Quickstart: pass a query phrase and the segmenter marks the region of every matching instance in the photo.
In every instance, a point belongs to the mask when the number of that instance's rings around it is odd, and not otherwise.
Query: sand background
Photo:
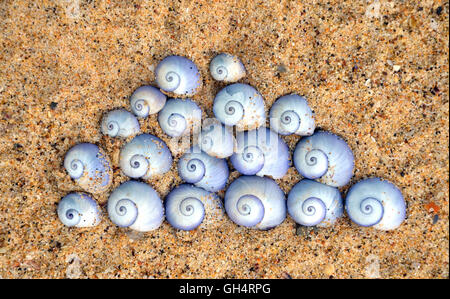
[[[370,277],[393,278],[449,278],[449,191],[448,187],[449,165],[449,64],[449,5],[447,1],[269,1],[118,1],[62,1],[0,1],[0,174],[0,278],[61,278],[65,277],[96,278],[359,278]],[[154,68],[161,59],[170,54],[186,55],[197,64],[203,77],[203,89],[193,97],[207,115],[212,116],[213,97],[224,85],[211,79],[208,69],[209,62],[216,54],[224,51],[240,56],[247,69],[248,75],[241,81],[256,87],[264,97],[267,111],[278,96],[294,92],[306,96],[315,113],[318,127],[339,134],[348,142],[354,153],[356,162],[355,174],[350,185],[366,177],[377,176],[390,180],[402,189],[407,205],[407,219],[398,230],[383,232],[356,226],[345,216],[333,228],[307,230],[297,227],[289,216],[279,227],[269,231],[256,231],[236,226],[228,218],[215,229],[179,233],[166,222],[156,232],[138,233],[115,227],[107,217],[105,206],[109,192],[95,197],[102,205],[104,216],[101,225],[88,229],[67,228],[60,223],[56,214],[57,202],[68,192],[80,189],[68,176],[62,166],[63,157],[70,147],[80,142],[96,143],[106,150],[114,165],[114,187],[127,180],[118,167],[118,152],[125,141],[102,136],[98,127],[103,112],[118,107],[129,108],[129,96],[139,85],[154,84]],[[180,182],[174,162],[171,172],[162,180],[148,181],[163,197]],[[141,121],[142,131],[157,135],[168,143],[169,139],[160,129],[155,115]],[[287,175],[278,182],[286,193],[301,178],[292,166]],[[290,136],[284,138],[292,150],[300,137]],[[233,170],[229,181],[239,175]]]

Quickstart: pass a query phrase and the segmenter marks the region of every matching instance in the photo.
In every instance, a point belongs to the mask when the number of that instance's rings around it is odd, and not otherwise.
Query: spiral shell
[[[71,178],[73,178],[79,186],[88,192],[95,194],[104,192],[108,189],[112,181],[112,170],[110,161],[102,149],[95,145],[90,143],[81,143],[74,146],[66,153],[64,161],[64,166]]]
[[[286,135],[295,134],[303,136],[308,136],[313,134],[315,127],[314,115],[305,98],[295,94],[290,94],[279,98],[272,106],[270,110],[270,125],[272,130],[282,135]]]
[[[104,115],[101,124],[101,128],[102,134],[107,135],[111,137],[123,137],[125,138],[139,133],[140,128],[139,123],[135,116],[131,113],[123,109],[117,109],[111,111]]]
[[[209,123],[205,123],[201,132],[198,138],[198,145],[201,149],[209,155],[220,159],[229,157],[233,154],[235,145],[235,140],[233,136],[228,127],[222,125],[219,121],[216,120]]]
[[[168,135],[172,137],[178,137],[182,135],[188,134],[192,128],[196,125],[200,127],[202,111],[198,105],[190,99],[169,99],[163,109],[159,112],[158,117],[158,121],[162,130]]]
[[[224,159],[220,159],[210,156],[204,152],[198,147],[194,146],[179,159],[178,166],[178,171],[181,178],[185,181],[189,183],[195,184],[195,186],[200,187],[208,191],[213,192],[220,190],[224,188],[228,178],[229,172],[227,164]]]
[[[168,56],[161,61],[157,66],[155,70],[156,82],[159,87],[164,91],[168,93],[171,93],[179,97],[182,96],[192,96],[201,88],[201,77],[197,67],[192,61],[185,57],[179,56]]]
[[[241,176],[231,183],[225,194],[225,208],[226,212],[232,221],[239,225],[263,230],[272,228],[282,223],[286,217],[286,203],[285,196],[283,192],[274,180],[265,177],[251,176]]]
[[[372,226],[377,229],[382,230],[393,230],[400,226],[406,216],[406,205],[401,192],[396,186],[389,182],[378,178],[370,178],[361,181],[352,186],[347,193],[345,207],[347,213],[352,221],[361,226]]]
[[[170,170],[173,158],[170,151],[165,143],[157,137],[149,134],[142,134],[135,137],[129,142],[122,147],[120,154],[120,159],[119,164],[124,174],[132,178],[140,178],[147,179],[164,174]]]
[[[293,158],[295,167],[302,176],[309,179],[317,179],[321,182],[331,186],[338,187],[346,185],[350,180],[353,175],[354,163],[354,158],[351,149],[343,139],[329,132],[320,131],[315,133],[311,136],[303,138],[299,141],[294,152]]]
[[[128,227],[134,230],[144,232],[157,229],[162,223],[164,219],[164,208],[161,199],[155,190],[147,184],[136,181],[128,181],[123,183],[112,192],[108,199],[107,208],[108,214],[111,221],[118,226],[123,227]]]
[[[287,201],[287,207],[289,215],[293,218],[296,223],[306,226],[312,226],[327,227],[333,225],[337,219],[343,215],[343,203],[341,195],[338,189],[312,180],[304,179],[294,186],[289,193]]]
[[[209,227],[223,218],[224,213],[221,201],[215,194],[189,184],[182,184],[170,192],[167,196],[165,200],[166,219],[171,225],[177,229],[184,230],[192,230],[198,227]]]
[[[98,225],[101,220],[100,214],[101,215],[97,202],[93,199],[87,194],[79,192],[73,192],[68,194],[62,198],[58,205],[57,212],[59,218],[62,223],[67,226],[84,227],[92,227]]]
[[[256,130],[242,132],[238,132],[236,137],[237,147],[235,153],[231,156],[230,160],[233,166],[242,174],[247,175],[270,176],[275,179],[282,178],[287,172],[290,162],[289,150],[286,144],[278,135],[267,128],[263,127]]]
[[[238,81],[246,75],[246,71],[244,66],[240,59],[236,56],[231,55],[229,54],[223,53],[216,56],[211,60],[210,65],[210,71],[212,76],[215,80],[230,83]]]
[[[130,98],[130,103],[132,112],[138,117],[144,118],[152,114],[158,113],[165,105],[167,96],[158,89],[152,86],[142,86],[136,89]]]
[[[219,91],[214,100],[213,109],[214,115],[224,124],[228,126],[235,126],[238,131],[255,129],[265,124],[266,116],[265,118],[264,101],[260,93],[255,88],[246,84],[236,83],[225,87]]]

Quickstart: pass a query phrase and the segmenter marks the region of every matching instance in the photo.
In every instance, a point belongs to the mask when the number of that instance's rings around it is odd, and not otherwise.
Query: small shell
[[[225,210],[232,221],[239,225],[263,230],[275,227],[283,222],[286,217],[286,203],[285,196],[283,192],[274,180],[265,177],[251,176],[241,176],[231,183],[225,194]]]
[[[320,227],[327,227],[333,225],[337,219],[343,215],[343,203],[341,195],[338,189],[312,180],[304,179],[295,185],[291,190],[288,196],[287,207],[289,215],[293,218],[296,223],[306,226],[312,226],[316,225]]]
[[[197,67],[192,61],[185,57],[179,56],[168,56],[161,61],[157,66],[155,70],[156,82],[159,87],[164,91],[179,96],[191,96],[198,92],[201,86],[201,77]]]
[[[172,137],[178,137],[189,133],[191,129],[196,125],[200,128],[202,112],[199,106],[194,102],[190,99],[169,99],[163,109],[159,112],[158,117],[158,121],[162,130],[168,135]]]
[[[201,149],[209,155],[220,159],[229,157],[233,154],[235,145],[235,140],[229,128],[222,125],[219,121],[215,120],[208,124],[204,124],[201,132],[198,138],[198,144]]]
[[[164,219],[164,210],[162,202],[159,196],[155,190],[147,184],[135,181],[127,181],[114,190],[109,197],[107,207],[109,217],[113,223],[121,227],[128,227],[134,230],[144,232],[157,229],[162,223]]]
[[[296,134],[302,136],[308,136],[313,134],[315,127],[314,115],[305,98],[295,94],[282,96],[273,104],[270,110],[270,125],[272,130],[282,135]]]
[[[112,170],[110,161],[102,149],[95,145],[90,143],[80,143],[71,148],[66,154],[64,161],[64,166],[71,178],[72,178],[76,181],[78,185],[88,192],[95,194],[103,192],[107,190],[112,182]]]
[[[183,180],[189,183],[195,184],[195,186],[200,187],[208,191],[213,192],[223,189],[227,181],[229,174],[228,166],[225,160],[213,157],[200,150],[200,147],[194,146],[179,159],[178,166],[178,173]]]
[[[234,154],[231,156],[230,160],[236,170],[245,175],[255,175],[262,176],[266,175],[276,179],[282,178],[287,173],[290,163],[290,159],[289,150],[286,144],[278,135],[267,128],[263,127],[256,130],[242,132],[238,132],[236,138],[237,144],[237,148]]]
[[[59,218],[62,223],[67,226],[84,227],[91,227],[95,226],[99,224],[101,220],[101,213],[99,208],[97,202],[93,199],[87,194],[79,192],[74,192],[69,194],[62,198],[58,205],[57,212]]]
[[[131,110],[136,116],[144,118],[152,114],[158,113],[165,105],[167,96],[158,89],[152,86],[142,86],[135,90],[130,99]]]
[[[123,109],[117,109],[111,111],[104,115],[101,124],[101,128],[102,134],[107,135],[111,137],[122,137],[126,138],[133,135],[139,133],[140,129],[139,123],[136,117],[131,113]]]
[[[225,87],[219,91],[214,100],[213,109],[214,115],[224,124],[228,126],[235,126],[238,131],[255,129],[265,124],[266,120],[264,106],[264,101],[260,93],[255,88],[246,84],[236,83]]]
[[[182,184],[170,192],[165,199],[166,220],[174,227],[181,230],[192,230],[198,227],[209,227],[223,218],[224,213],[221,201],[215,194],[189,184]]]
[[[406,205],[401,192],[396,186],[389,182],[378,178],[370,178],[361,181],[352,186],[347,193],[345,207],[347,213],[352,221],[361,226],[372,226],[377,229],[382,230],[391,230],[397,228],[404,221],[406,214]]]
[[[215,80],[230,83],[238,81],[246,75],[246,71],[244,66],[240,59],[236,56],[234,56],[229,54],[223,53],[216,56],[211,60],[210,67],[210,71],[212,76]]]
[[[172,155],[166,144],[162,140],[155,136],[148,134],[142,134],[135,137],[129,142],[122,147],[120,154],[120,166],[124,174],[132,178],[140,178],[147,179],[164,174],[170,170],[172,162]]]
[[[311,179],[315,179],[330,186],[339,187],[346,185],[350,180],[353,175],[354,163],[354,158],[351,149],[343,139],[329,132],[320,131],[315,133],[311,136],[301,139],[298,143],[294,152],[293,158],[295,166],[299,173],[306,178]]]

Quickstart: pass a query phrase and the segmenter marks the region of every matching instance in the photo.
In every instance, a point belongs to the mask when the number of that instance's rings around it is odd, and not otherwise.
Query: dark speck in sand
[[[432,221],[433,225],[437,223],[439,219],[439,217],[437,214],[433,216],[433,220]]]

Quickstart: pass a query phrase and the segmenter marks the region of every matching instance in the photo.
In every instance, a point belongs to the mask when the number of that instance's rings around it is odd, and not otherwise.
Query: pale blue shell
[[[298,142],[293,156],[294,164],[299,173],[306,178],[311,179],[318,179],[318,181],[334,187],[340,187],[346,185],[350,180],[353,175],[354,163],[354,157],[351,149],[343,139],[329,132],[320,131],[315,133],[311,136],[303,138]]]
[[[168,135],[172,137],[177,137],[188,134],[195,126],[201,127],[201,120],[202,112],[199,106],[194,102],[190,99],[169,99],[163,109],[159,112],[158,117],[158,121],[162,130]]]
[[[112,170],[110,161],[102,149],[101,149],[96,145],[89,143],[80,143],[71,148],[65,155],[64,166],[71,178],[73,178],[79,186],[88,192],[96,194],[101,193],[107,190],[112,182]]]
[[[224,213],[221,201],[215,194],[189,184],[182,184],[171,191],[167,196],[165,200],[166,219],[174,228],[182,230],[192,230],[198,227],[206,228],[216,223],[223,218]]]
[[[57,212],[59,218],[62,223],[67,226],[82,227],[91,227],[95,226],[99,224],[101,220],[101,213],[97,202],[93,199],[87,194],[78,192],[74,192],[68,194],[62,198],[58,205]]]
[[[219,91],[214,100],[213,109],[214,115],[224,124],[230,126],[235,126],[238,131],[255,129],[265,124],[266,119],[264,107],[264,101],[260,93],[255,88],[246,84],[236,83],[225,87]]]
[[[272,228],[282,223],[286,217],[286,200],[283,192],[274,180],[265,177],[251,176],[241,176],[231,183],[225,194],[225,210],[231,220],[239,225],[263,230]]]
[[[343,216],[343,201],[340,193],[338,189],[312,180],[304,179],[299,182],[293,187],[289,193],[287,203],[288,214],[293,218],[296,223],[306,226],[311,226],[328,227],[333,225],[339,217]]]
[[[275,179],[281,178],[287,173],[290,162],[290,158],[288,146],[286,144],[278,135],[267,128],[263,127],[256,130],[242,132],[238,132],[236,136],[237,147],[234,154],[231,156],[230,160],[234,167],[242,174],[247,175],[270,176]]]
[[[352,186],[349,190],[346,197],[345,208],[351,220],[357,224],[363,226],[372,226],[377,229],[382,230],[391,230],[399,227],[406,217],[406,205],[401,192],[396,186],[389,182],[378,178],[370,178],[361,181]]]
[[[142,134],[135,137],[129,142],[122,147],[120,154],[120,166],[124,174],[132,178],[137,178],[148,179],[153,177],[162,175],[170,170],[173,158],[170,151],[164,141],[155,136],[148,134]]]
[[[228,166],[225,160],[213,157],[200,150],[200,147],[194,146],[179,159],[178,166],[178,173],[183,180],[189,183],[195,184],[195,186],[200,187],[208,191],[213,192],[223,189],[227,181],[229,174]]]
[[[135,90],[130,99],[131,110],[136,116],[144,118],[152,114],[158,113],[164,106],[166,102],[167,97],[159,89],[152,86],[142,86]]]
[[[102,134],[107,135],[111,137],[121,137],[126,138],[135,134],[139,133],[140,129],[139,123],[137,119],[133,114],[129,112],[124,109],[117,109],[107,112],[102,119],[101,126],[101,130]]]
[[[295,94],[290,94],[279,98],[272,106],[270,110],[270,125],[272,130],[282,135],[296,134],[302,136],[307,136],[312,135],[315,129],[315,124],[314,115],[305,98]]]
[[[192,96],[201,88],[201,77],[197,67],[192,61],[185,57],[179,56],[168,56],[161,61],[157,66],[155,70],[156,82],[161,89],[166,92],[172,93],[178,96]]]
[[[113,191],[109,197],[107,205],[107,209],[110,220],[115,224],[121,227],[128,227],[134,230],[144,232],[157,229],[162,223],[164,219],[164,209],[163,204],[159,196],[155,190],[146,183],[135,181],[128,181],[123,183]]]
[[[198,146],[205,152],[210,156],[222,159],[222,158],[226,158],[232,155],[234,151],[235,141],[231,131],[231,128],[224,126],[216,120],[208,124],[203,124],[203,128],[198,138]]]
[[[230,83],[238,81],[246,75],[246,71],[244,66],[240,59],[236,56],[231,55],[229,54],[223,53],[216,56],[211,60],[210,65],[210,71],[212,76],[215,80]]]

